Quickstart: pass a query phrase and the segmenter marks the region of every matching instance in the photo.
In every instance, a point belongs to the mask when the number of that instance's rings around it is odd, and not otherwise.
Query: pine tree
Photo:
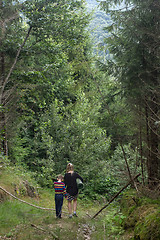
[[[112,25],[108,27],[110,35],[106,41],[107,45],[114,57],[114,59],[108,66],[112,71],[113,74],[121,83],[128,101],[139,119],[139,126],[136,132],[140,131],[140,141],[145,143],[143,145],[147,147],[142,150],[142,143],[140,143],[141,152],[148,158],[146,164],[148,172],[148,180],[150,188],[154,188],[158,183],[160,179],[159,138],[159,108],[160,104],[159,99],[159,86],[160,75],[159,66],[160,62],[159,58],[160,52],[160,40],[158,37],[160,33],[160,4],[158,0],[136,1],[124,1],[126,2],[113,0],[114,1],[102,1],[101,6],[112,15]],[[135,118],[136,123],[138,119]]]

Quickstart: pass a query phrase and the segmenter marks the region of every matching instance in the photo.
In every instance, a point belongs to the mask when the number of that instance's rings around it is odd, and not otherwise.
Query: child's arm
[[[67,198],[67,194],[66,189],[64,184],[63,189],[63,193],[65,197],[66,198]]]

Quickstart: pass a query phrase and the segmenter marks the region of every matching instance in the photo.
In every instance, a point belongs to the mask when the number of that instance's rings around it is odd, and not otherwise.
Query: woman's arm
[[[77,178],[79,178],[83,183],[83,178],[77,173],[76,179]]]

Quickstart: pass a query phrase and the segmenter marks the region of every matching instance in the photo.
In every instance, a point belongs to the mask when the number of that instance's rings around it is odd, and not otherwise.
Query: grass
[[[116,237],[122,232],[121,226],[117,225],[118,220],[116,218],[115,214],[117,210],[114,206],[110,207],[106,212],[97,217],[97,219],[93,220],[88,216],[92,216],[99,208],[97,204],[88,202],[89,204],[80,200],[78,203],[78,211],[79,217],[77,218],[68,219],[67,206],[66,200],[63,207],[63,218],[58,220],[55,217],[55,212],[41,210],[19,202],[16,200],[11,201],[6,201],[1,203],[0,214],[0,234],[2,239],[5,239],[5,237],[12,238],[17,240],[21,239],[25,240],[30,239],[53,239],[54,234],[59,238],[57,239],[65,240],[69,239],[73,240],[78,239],[91,239],[95,240],[108,239],[121,239]],[[46,203],[48,201],[45,199]]]
[[[83,195],[79,194],[77,214],[78,212],[78,218],[68,219],[67,200],[64,199],[62,219],[57,220],[55,216],[55,211],[42,210],[28,205],[10,197],[0,190],[0,239],[4,240],[8,239],[13,240],[48,240],[52,239],[69,240],[118,240],[140,239],[144,240],[151,239],[156,240],[160,239],[160,210],[159,206],[160,200],[153,200],[148,198],[136,197],[136,193],[131,191],[124,193],[121,202],[121,208],[126,217],[121,213],[118,202],[114,202],[105,209],[94,219],[91,218],[105,205],[105,202],[101,202],[84,199]],[[8,191],[25,201],[41,207],[50,208],[55,209],[54,198],[54,190],[39,188],[38,193],[40,193],[33,198],[27,196],[23,187],[23,181],[28,181],[33,186],[35,186],[30,174],[22,169],[17,169],[7,166],[8,167],[0,170],[0,185]],[[15,186],[19,189],[15,193]]]
[[[0,204],[0,239],[33,240],[43,240],[56,239],[65,240],[82,240],[87,239],[98,240],[96,239],[103,240],[122,239],[121,236],[122,232],[121,221],[122,217],[123,217],[119,211],[119,207],[113,204],[106,209],[94,219],[90,218],[103,207],[105,203],[101,203],[94,201],[78,198],[78,210],[77,208],[78,218],[68,219],[67,200],[64,200],[62,219],[57,220],[55,216],[55,211],[50,211],[38,209],[7,196],[3,197],[0,189],[0,197],[2,201]],[[16,170],[13,168],[8,167],[0,171],[0,178],[1,186],[11,193],[15,195],[14,186],[21,186],[24,180],[32,181],[28,173],[26,174],[22,171]],[[23,194],[16,196],[25,201],[42,207],[55,209],[54,200],[54,190],[45,189],[39,188],[39,197],[31,198]],[[34,181],[30,183],[34,184]]]

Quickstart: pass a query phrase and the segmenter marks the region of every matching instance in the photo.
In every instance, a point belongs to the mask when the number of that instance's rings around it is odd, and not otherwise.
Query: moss
[[[139,198],[136,194],[135,191],[131,190],[133,191],[127,191],[123,196],[121,200],[120,206],[121,204],[121,210],[124,214],[128,215],[135,209],[138,204],[139,200]]]
[[[138,221],[135,227],[135,230],[134,239],[147,240],[159,240],[160,238],[160,211],[156,211],[154,212],[149,214],[144,217],[143,221]]]
[[[144,205],[151,204],[160,205],[160,198],[158,199],[152,199],[145,197],[141,197],[139,200],[139,205]]]
[[[160,201],[159,199],[155,200],[150,199],[145,197],[137,197],[135,192],[132,191],[130,194],[130,192],[126,193],[122,199],[122,205],[121,203],[122,212],[125,213],[126,217],[124,220],[123,226],[125,230],[134,232],[134,240],[159,240],[160,238],[160,209],[159,205]]]
[[[126,217],[128,218],[124,221],[123,226],[125,230],[131,228],[135,226],[137,221],[135,217],[133,216],[128,216],[130,217]]]

